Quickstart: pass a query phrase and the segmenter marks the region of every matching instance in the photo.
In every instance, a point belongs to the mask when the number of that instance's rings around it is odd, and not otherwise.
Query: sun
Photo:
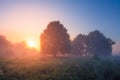
[[[38,52],[40,49],[40,44],[39,39],[33,39],[29,38],[25,40],[26,44],[26,47],[32,49],[30,48],[34,49],[33,48],[37,50]]]
[[[38,46],[37,45],[35,41],[27,41],[27,45],[30,47],[34,48]]]

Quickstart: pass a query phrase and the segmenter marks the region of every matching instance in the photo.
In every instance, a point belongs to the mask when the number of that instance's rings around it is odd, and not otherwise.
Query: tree
[[[86,47],[87,49],[87,39],[86,35],[79,34],[72,42],[71,45],[72,43],[72,49],[71,53],[73,54],[80,55],[87,55],[86,49],[87,51]]]
[[[54,22],[50,22],[47,26],[47,27],[41,35],[40,38],[41,43],[40,41],[41,45],[41,53],[46,54],[51,54],[55,56],[59,53],[63,54],[68,53],[70,52],[71,44],[70,38],[68,32],[67,34],[67,29],[58,21],[52,21]]]
[[[18,42],[14,44],[14,46],[13,50],[15,54],[15,57],[32,57],[37,56],[37,50],[34,48],[28,47],[28,45],[26,41],[20,41],[22,42]]]
[[[13,46],[12,45],[4,36],[0,35],[0,57],[9,57],[13,55],[13,51],[12,48]]]
[[[112,54],[112,45],[116,43],[109,38],[106,38],[100,31],[96,30],[91,32],[87,35],[83,35],[81,34],[76,37],[72,42],[72,53],[75,54],[84,55],[91,56],[89,55],[96,56],[102,56],[100,55],[104,56],[102,55],[106,56],[105,55],[107,56]]]
[[[103,56],[107,55],[111,55],[112,53],[112,45],[116,43],[109,38],[106,38],[100,31],[96,30],[94,31],[89,33],[88,37],[89,39],[89,43],[91,47],[91,52],[92,50],[93,55],[98,55],[96,56],[105,55]]]

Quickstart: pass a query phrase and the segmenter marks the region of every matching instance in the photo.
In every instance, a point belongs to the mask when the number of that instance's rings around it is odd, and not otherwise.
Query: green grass
[[[0,60],[0,65],[4,72],[4,75],[0,76],[0,80],[120,80],[120,59],[119,57],[103,58],[98,58],[98,59],[87,57],[63,57],[55,58],[50,57],[46,58],[42,58],[24,59],[4,59],[4,58]]]

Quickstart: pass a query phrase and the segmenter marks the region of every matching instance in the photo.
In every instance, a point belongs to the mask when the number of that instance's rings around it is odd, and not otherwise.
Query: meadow
[[[0,76],[0,80],[120,80],[120,57],[116,56],[114,56],[112,57],[97,58],[91,57],[55,57],[57,58],[50,57],[42,58],[42,57],[24,58],[0,58],[0,71],[1,69]]]

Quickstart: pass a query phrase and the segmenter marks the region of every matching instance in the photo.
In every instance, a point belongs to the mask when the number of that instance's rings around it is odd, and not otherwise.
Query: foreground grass
[[[0,62],[0,68],[3,70],[4,74],[5,75],[0,75],[0,80],[120,80],[120,59],[119,57],[103,58],[99,58],[81,57],[63,57],[55,58],[49,57],[47,58],[39,58],[25,59],[27,58],[19,59],[1,59]]]

